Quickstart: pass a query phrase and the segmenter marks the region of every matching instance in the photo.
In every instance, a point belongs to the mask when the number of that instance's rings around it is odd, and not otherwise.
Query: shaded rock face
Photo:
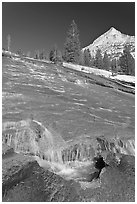
[[[3,143],[8,145],[12,147],[16,153],[22,153],[26,155],[30,155],[35,158],[39,165],[46,170],[48,170],[62,177],[67,180],[72,180],[70,179],[78,180],[82,180],[91,181],[99,177],[102,169],[108,165],[113,159],[118,165],[120,162],[123,154],[126,155],[134,155],[135,144],[133,139],[125,140],[121,138],[108,138],[101,136],[94,138],[89,135],[82,135],[82,136],[69,141],[64,141],[62,137],[51,128],[47,128],[43,126],[40,122],[34,120],[29,119],[16,122],[7,122],[3,123]]]

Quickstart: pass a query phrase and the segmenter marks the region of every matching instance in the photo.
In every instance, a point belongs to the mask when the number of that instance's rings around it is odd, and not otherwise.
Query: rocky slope
[[[88,49],[90,50],[92,56],[95,56],[97,49],[101,49],[103,55],[105,51],[106,51],[108,55],[109,55],[113,58],[117,57],[121,57],[120,56],[123,51],[125,45],[129,45],[130,46],[130,50],[132,55],[135,56],[135,37],[124,34],[117,30],[113,27],[111,27],[107,32],[103,34],[99,37],[91,44],[83,49],[83,50]]]

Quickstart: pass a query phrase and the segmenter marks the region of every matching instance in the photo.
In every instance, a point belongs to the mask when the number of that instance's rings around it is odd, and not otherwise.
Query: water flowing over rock
[[[128,155],[134,155],[135,151],[135,143],[133,139],[111,138],[107,138],[104,136],[99,136],[95,138],[92,138],[92,134],[90,135],[83,135],[73,140],[68,141],[64,141],[62,137],[50,127],[48,128],[44,127],[41,123],[35,120],[28,119],[17,122],[7,122],[3,123],[3,143],[8,145],[12,147],[16,153],[22,153],[26,155],[30,155],[34,157],[40,166],[51,171],[52,172],[59,175],[67,180],[72,179],[81,179],[85,177],[88,173],[88,169],[90,169],[90,175],[92,172],[93,178],[91,179],[97,178],[102,168],[104,168],[111,160],[115,160],[117,164],[119,164],[123,154]],[[105,162],[97,168],[101,162]]]

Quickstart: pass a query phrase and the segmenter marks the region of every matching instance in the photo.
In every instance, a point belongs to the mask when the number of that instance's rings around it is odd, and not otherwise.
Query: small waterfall
[[[3,143],[8,145],[12,147],[16,153],[20,153],[27,154],[32,156],[36,159],[40,166],[53,172],[67,179],[79,179],[85,177],[89,172],[95,175],[95,172],[101,172],[101,170],[105,165],[97,169],[96,167],[101,165],[95,165],[101,161],[106,162],[108,158],[113,158],[119,162],[123,154],[134,155],[135,149],[135,143],[134,139],[130,139],[110,138],[105,138],[105,136],[101,136],[92,138],[91,136],[85,135],[80,136],[72,141],[64,141],[62,137],[50,127],[46,129],[39,121],[29,120],[24,121],[14,122],[8,122],[3,124]]]
[[[79,161],[79,162],[92,161],[92,160],[94,156],[94,150],[91,144],[84,143],[84,140],[83,143],[78,141],[75,145],[75,143],[70,146],[62,151],[62,159],[64,163],[68,162]]]

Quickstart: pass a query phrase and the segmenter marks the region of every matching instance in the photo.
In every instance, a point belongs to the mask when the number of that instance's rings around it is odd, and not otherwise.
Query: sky
[[[66,38],[66,34],[73,19],[78,27],[80,35],[79,36],[82,48],[87,46],[92,43],[95,39],[113,27],[125,34],[131,35],[135,35],[135,3],[133,2],[128,3],[128,2],[88,2],[40,2],[2,2],[2,47],[7,49],[7,35],[10,34],[11,38],[11,52],[17,52],[17,50],[22,49],[24,53],[31,52],[31,55],[33,55],[35,50],[42,50],[44,49],[47,54],[51,49],[55,43],[62,52]]]

